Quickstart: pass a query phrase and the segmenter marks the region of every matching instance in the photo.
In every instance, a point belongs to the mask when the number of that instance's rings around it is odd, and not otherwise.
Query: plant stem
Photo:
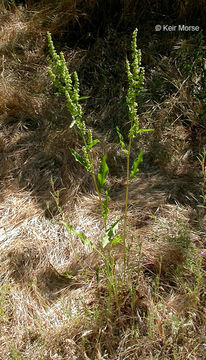
[[[130,156],[132,140],[130,136],[129,141],[127,157],[127,161],[126,176],[126,181],[125,200],[125,206],[124,215],[123,234],[123,238],[124,256],[124,280],[125,282],[126,274],[126,270],[127,252],[127,218],[128,200],[129,181],[129,172]]]
[[[104,208],[103,206],[101,194],[98,187],[94,171],[93,161],[92,161],[89,151],[87,150],[87,154],[89,159],[92,166],[92,170],[91,173],[95,188],[97,192],[101,208],[103,212]],[[87,149],[87,143],[84,135],[82,135],[82,137],[84,144],[85,148]],[[107,230],[106,221],[105,217],[104,219],[104,225],[105,231]]]

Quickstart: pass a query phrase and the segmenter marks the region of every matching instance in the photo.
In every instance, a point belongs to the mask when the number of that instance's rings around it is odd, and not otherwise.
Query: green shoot
[[[127,94],[126,101],[128,108],[128,114],[130,122],[130,129],[128,135],[128,139],[129,141],[127,149],[123,137],[118,127],[116,127],[117,132],[120,142],[121,147],[126,157],[127,162],[126,171],[126,179],[125,202],[124,220],[123,229],[124,258],[124,279],[126,275],[127,247],[127,220],[128,198],[129,183],[135,176],[139,171],[139,166],[143,160],[143,151],[140,152],[138,156],[134,161],[130,173],[130,157],[132,144],[132,140],[140,133],[153,131],[153,129],[139,129],[139,116],[137,115],[137,111],[138,105],[136,101],[137,97],[143,89],[144,83],[144,67],[141,66],[141,51],[137,49],[137,34],[138,30],[134,29],[131,45],[132,53],[132,65],[127,58],[126,63],[126,69],[128,80],[129,85]]]

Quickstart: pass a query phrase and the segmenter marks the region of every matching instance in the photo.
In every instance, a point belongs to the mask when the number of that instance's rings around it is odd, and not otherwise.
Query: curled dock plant
[[[100,141],[93,138],[92,130],[87,128],[83,118],[83,114],[82,107],[80,102],[87,97],[80,97],[79,79],[75,71],[72,75],[69,71],[63,53],[57,54],[50,33],[48,33],[48,43],[50,56],[48,58],[49,65],[48,70],[49,75],[53,83],[61,94],[65,95],[67,107],[72,119],[70,128],[75,126],[83,142],[81,153],[77,153],[74,149],[70,150],[76,161],[80,163],[91,175],[99,200],[102,211],[101,214],[103,221],[105,234],[99,242],[100,250],[89,240],[88,240],[84,234],[76,233],[72,226],[62,222],[69,232],[77,234],[81,240],[85,245],[90,245],[97,253],[101,255],[105,263],[107,269],[111,269],[109,263],[115,266],[109,250],[107,259],[105,256],[104,251],[108,244],[110,249],[123,240],[124,254],[124,280],[126,276],[127,260],[127,217],[129,184],[139,171],[139,166],[143,160],[143,151],[139,152],[130,169],[130,161],[132,141],[138,134],[145,132],[152,131],[152,129],[141,129],[139,126],[139,118],[137,112],[138,105],[136,100],[144,85],[144,67],[141,66],[141,51],[137,49],[137,29],[134,29],[131,45],[132,55],[132,60],[131,65],[128,59],[126,61],[126,70],[128,81],[128,90],[126,100],[130,124],[130,128],[127,141],[125,141],[118,126],[116,130],[119,138],[120,144],[127,161],[126,172],[125,207],[123,219],[123,226],[122,235],[116,235],[117,230],[121,219],[116,220],[113,224],[107,226],[107,216],[109,212],[109,201],[110,199],[108,189],[105,188],[106,178],[109,170],[106,160],[106,154],[102,157],[98,172],[95,171],[91,153],[93,148]]]

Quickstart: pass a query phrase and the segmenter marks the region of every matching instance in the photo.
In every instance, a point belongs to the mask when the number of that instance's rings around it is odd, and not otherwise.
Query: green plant
[[[12,348],[9,355],[10,355],[9,359],[16,360],[21,360],[22,358],[22,357],[19,351],[14,348]]]
[[[194,307],[196,307],[198,304],[200,300],[200,293],[204,286],[203,279],[204,273],[203,275],[202,259],[204,252],[204,251],[199,252],[199,248],[198,250],[195,249],[193,253],[191,253],[187,260],[187,266],[191,273],[191,277],[192,281],[185,282],[184,285],[185,291],[188,295]]]
[[[80,163],[91,175],[99,200],[104,227],[104,235],[98,242],[98,247],[82,233],[77,233],[74,228],[65,221],[61,221],[69,233],[72,233],[78,236],[84,245],[88,245],[96,251],[104,261],[108,284],[109,294],[110,299],[114,294],[115,302],[119,311],[119,305],[116,280],[115,275],[115,262],[113,254],[113,248],[123,240],[124,254],[124,280],[126,276],[127,254],[127,220],[128,194],[129,184],[138,172],[140,163],[143,161],[143,152],[142,150],[134,161],[130,172],[130,160],[132,141],[138,134],[153,130],[151,129],[139,129],[139,118],[137,114],[138,105],[136,101],[137,96],[142,90],[144,83],[144,69],[141,65],[141,51],[137,49],[136,36],[137,38],[137,28],[133,33],[131,45],[132,51],[132,64],[126,59],[126,69],[129,86],[126,100],[128,108],[128,112],[130,123],[130,129],[128,135],[128,146],[124,141],[123,137],[118,127],[116,128],[122,150],[127,160],[126,176],[125,207],[123,221],[123,230],[122,235],[117,232],[121,218],[108,226],[107,216],[110,210],[108,206],[110,199],[108,189],[105,189],[106,178],[109,170],[106,161],[106,153],[102,158],[97,175],[94,168],[94,164],[92,158],[92,150],[95,145],[99,143],[99,139],[93,139],[92,130],[87,128],[83,118],[82,108],[80,102],[86,97],[80,97],[79,81],[77,73],[70,74],[66,64],[64,56],[62,52],[58,55],[54,47],[50,33],[48,33],[48,43],[50,56],[48,59],[49,63],[48,72],[53,83],[61,94],[66,97],[66,104],[72,119],[70,128],[75,126],[83,142],[81,154],[70,148],[70,150],[76,161]],[[57,208],[59,203],[56,200]]]
[[[142,150],[134,161],[130,173],[130,157],[131,153],[132,141],[138,134],[145,132],[152,131],[152,129],[143,129],[139,128],[139,117],[137,113],[138,103],[135,101],[140,92],[142,91],[144,83],[144,69],[141,65],[141,51],[137,49],[137,28],[133,33],[131,45],[132,53],[132,65],[127,58],[126,63],[126,69],[129,85],[126,100],[128,108],[128,112],[130,123],[130,129],[128,133],[128,146],[126,147],[123,137],[120,132],[118,127],[116,127],[120,142],[121,147],[126,158],[127,163],[126,170],[126,180],[125,203],[123,231],[124,257],[124,278],[126,271],[126,261],[127,255],[126,251],[127,247],[127,218],[128,198],[128,194],[129,184],[131,181],[139,171],[139,166],[143,160],[143,152]]]
[[[60,193],[66,188],[62,188],[60,189],[54,185],[57,179],[53,179],[52,175],[50,178],[51,189],[50,193],[53,199],[56,206],[56,208],[59,214],[61,214],[63,210],[61,206],[60,205]],[[51,216],[53,217],[53,214],[51,210],[50,209],[50,204],[47,200],[46,205],[47,209]]]

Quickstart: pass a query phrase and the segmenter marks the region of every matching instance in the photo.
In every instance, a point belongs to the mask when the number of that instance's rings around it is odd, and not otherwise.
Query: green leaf
[[[93,247],[93,243],[89,240],[87,238],[85,234],[83,233],[79,233],[76,231],[75,230],[72,225],[71,225],[64,221],[60,221],[65,227],[68,232],[68,233],[72,233],[78,236],[81,240],[81,241],[84,245],[88,245],[92,247]]]
[[[88,146],[87,144],[87,149],[89,150],[93,149],[91,148],[94,147],[97,143],[101,142],[97,139],[93,140]]]
[[[86,170],[87,168],[87,164],[86,162],[83,158],[83,157],[78,154],[75,150],[70,148],[70,150],[76,161],[80,163]]]
[[[53,198],[55,202],[58,201],[58,196],[55,196],[51,191],[50,193]]]
[[[65,227],[68,233],[72,233],[76,234],[76,232],[73,227],[73,226],[64,221],[61,220],[60,223],[62,223]]]
[[[121,219],[118,219],[117,221],[112,224],[106,232],[106,233],[103,238],[102,241],[102,245],[104,249],[110,242],[111,242],[112,238],[115,234],[118,228],[119,224],[119,223]]]
[[[114,237],[114,239],[112,241],[112,246],[115,246],[122,241],[123,237],[122,239],[122,236],[118,236]]]
[[[46,206],[49,211],[50,207],[50,202],[48,201],[47,200],[46,205]]]
[[[77,100],[84,100],[90,98],[90,96],[84,96],[82,97],[81,97]]]
[[[137,134],[141,133],[154,131],[154,129],[140,129],[135,133]]]
[[[139,171],[139,168],[138,167],[141,162],[142,164],[143,158],[143,153],[145,152],[141,151],[138,156],[134,161],[131,171],[130,178],[131,181]]]
[[[125,149],[125,145],[124,140],[122,134],[121,134],[118,126],[116,126],[117,135],[118,135],[121,147],[123,148],[121,149]]]
[[[66,190],[66,188],[62,188],[58,190],[57,191],[59,195],[63,190]]]
[[[109,238],[107,233],[106,233],[103,238],[102,241],[102,245],[104,249],[109,243],[110,243]]]
[[[97,177],[98,182],[98,186],[100,190],[102,189],[106,181],[106,176],[108,172],[109,169],[106,162],[106,154],[105,154],[102,159],[99,170]]]

